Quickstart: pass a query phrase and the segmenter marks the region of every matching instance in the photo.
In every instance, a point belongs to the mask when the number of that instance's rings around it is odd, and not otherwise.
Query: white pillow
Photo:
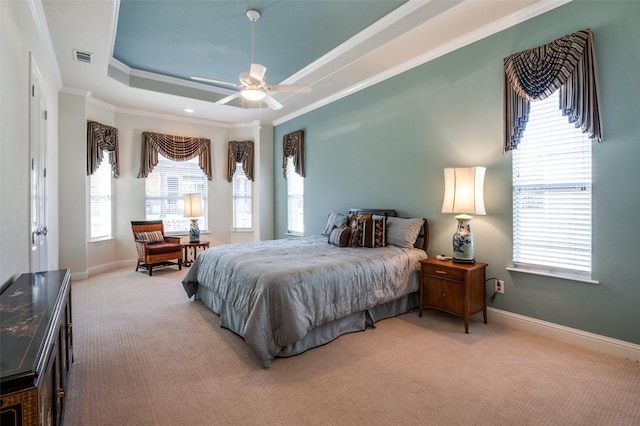
[[[348,221],[348,215],[340,213],[330,213],[327,219],[326,225],[322,235],[329,236],[334,228],[335,227],[340,228],[346,225]]]
[[[386,231],[387,233],[387,244],[405,248],[413,248],[421,230],[424,220],[420,218],[414,218],[410,219],[394,217],[387,217]]]

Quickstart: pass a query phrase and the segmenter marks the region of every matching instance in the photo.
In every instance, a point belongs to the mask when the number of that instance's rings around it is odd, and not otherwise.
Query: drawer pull
[[[56,394],[57,398],[62,399],[65,397],[65,390],[62,388],[58,388]]]
[[[436,274],[447,275],[447,271],[436,270],[435,272]]]

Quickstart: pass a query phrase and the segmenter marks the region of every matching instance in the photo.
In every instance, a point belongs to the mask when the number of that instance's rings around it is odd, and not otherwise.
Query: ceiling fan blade
[[[264,98],[263,100],[271,109],[275,110],[279,110],[284,106],[275,99],[267,94]]]
[[[275,92],[283,92],[304,93],[308,93],[312,92],[312,87],[304,85],[273,85],[269,86],[269,90]]]
[[[212,79],[201,77],[196,76],[192,76],[191,79],[197,81],[215,84],[221,85],[225,85],[237,88],[242,86],[238,84],[225,81]]]
[[[230,95],[215,102],[217,104],[226,104],[231,101],[241,96],[241,94],[242,93],[238,92],[237,93]]]
[[[263,80],[267,69],[263,65],[259,64],[252,63],[250,67],[250,69],[249,74],[251,78],[261,82]]]

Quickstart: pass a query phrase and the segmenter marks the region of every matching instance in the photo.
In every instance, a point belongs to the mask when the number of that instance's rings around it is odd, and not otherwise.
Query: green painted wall
[[[640,168],[635,164],[640,156],[640,83],[640,31],[637,26],[640,15],[640,2],[617,1],[575,1],[456,51],[329,105],[275,127],[276,154],[274,159],[276,238],[286,237],[286,186],[281,173],[281,141],[284,134],[300,129],[306,130],[305,229],[307,234],[320,234],[328,213],[355,207],[397,208],[402,216],[419,216],[429,219],[432,239],[428,255],[451,252],[451,239],[456,223],[453,217],[440,213],[443,191],[443,168],[449,166],[487,166],[485,186],[486,215],[474,218],[472,225],[476,240],[476,259],[489,263],[488,276],[506,280],[505,294],[497,297],[493,304],[496,308],[618,339],[640,344],[640,276],[634,248],[640,238]],[[511,154],[502,154],[502,59],[510,54],[546,43],[564,35],[585,28],[592,28],[599,70],[605,142],[593,146],[594,187],[593,224],[593,278],[601,283],[595,285],[506,271],[512,262],[511,173]]]

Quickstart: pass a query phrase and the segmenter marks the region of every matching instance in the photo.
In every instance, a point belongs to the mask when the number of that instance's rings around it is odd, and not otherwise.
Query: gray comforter
[[[340,248],[327,243],[327,237],[318,236],[226,245],[209,248],[197,258],[183,279],[183,285],[189,297],[195,295],[199,286],[208,287],[218,300],[214,309],[221,317],[221,325],[233,321],[232,329],[245,339],[266,368],[282,348],[300,340],[311,330],[356,312],[361,312],[418,290],[419,260],[427,256],[421,249],[408,249],[391,246],[383,248]],[[232,311],[234,318],[228,321],[223,316]]]

